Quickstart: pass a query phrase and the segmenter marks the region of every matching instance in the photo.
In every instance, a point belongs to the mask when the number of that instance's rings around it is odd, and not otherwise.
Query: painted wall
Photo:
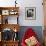
[[[43,26],[43,11],[42,0],[37,0],[39,1],[35,0],[20,0],[22,1],[18,0],[17,0],[18,4],[19,5],[16,5],[20,7],[19,12],[19,16],[20,14],[19,19],[19,24],[22,26]],[[25,20],[25,7],[35,7],[36,9],[36,20]],[[0,0],[0,6],[4,7],[4,6],[6,7],[9,6],[7,7],[11,6],[15,6],[15,5],[14,1],[16,0]],[[11,16],[10,18],[12,18]],[[10,19],[9,18],[9,20],[10,20]],[[13,22],[14,22],[14,21],[13,20]]]

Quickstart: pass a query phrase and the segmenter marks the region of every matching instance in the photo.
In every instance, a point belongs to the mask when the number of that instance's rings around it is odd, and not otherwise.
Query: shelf
[[[1,31],[6,28],[12,29],[14,31],[16,28],[17,32],[18,32],[20,28],[19,24],[0,24],[1,30]]]
[[[12,16],[2,16],[2,20],[1,23],[3,24],[7,24],[5,23],[10,24],[18,24],[18,16],[14,16],[10,15]]]
[[[9,24],[10,21],[9,20],[8,18],[9,18],[9,15],[11,18],[12,16],[16,17],[15,21],[14,21],[15,23],[13,23],[13,24],[18,24],[18,16],[19,16],[19,7],[0,7],[0,15],[1,17],[0,18],[1,23],[0,24],[6,24],[6,23]],[[13,19],[10,24],[12,24]],[[17,17],[16,16],[17,16]]]
[[[18,43],[20,42],[16,41],[15,42],[13,41],[9,42],[2,42],[3,46],[18,46]]]
[[[17,9],[16,10],[20,8],[18,7],[0,7],[1,10],[11,9],[9,10],[13,9]]]
[[[10,15],[18,15],[19,7],[0,7],[0,14],[3,15],[7,15],[5,16]]]
[[[20,27],[18,23],[18,17],[19,17],[19,7],[0,7],[0,22],[2,23],[0,24],[0,32],[2,32],[0,33],[0,37],[2,37],[0,38],[0,42],[1,43],[0,46],[18,46],[19,39],[18,39],[18,32],[19,32]],[[14,20],[14,23],[13,23],[13,20]],[[7,36],[4,36],[7,35]],[[10,17],[12,17],[10,18]],[[15,18],[16,18],[16,19]],[[5,31],[6,31],[6,32]],[[12,31],[13,31],[13,32]],[[12,33],[11,32],[12,32]],[[6,33],[6,34],[5,34]],[[4,34],[5,34],[5,35]],[[6,37],[7,37],[7,38]],[[6,39],[5,39],[6,38]],[[15,39],[15,40],[14,40]]]
[[[2,41],[5,43],[14,43],[12,42],[16,43],[14,42],[19,42],[19,40],[14,40],[16,41],[9,40],[11,41]]]

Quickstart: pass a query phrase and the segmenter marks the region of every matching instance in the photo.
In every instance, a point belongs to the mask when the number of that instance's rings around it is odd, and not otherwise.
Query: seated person
[[[34,29],[28,28],[30,29],[26,29],[28,30],[26,31],[21,43],[21,46],[41,46],[40,42],[38,41],[36,33],[32,30]]]

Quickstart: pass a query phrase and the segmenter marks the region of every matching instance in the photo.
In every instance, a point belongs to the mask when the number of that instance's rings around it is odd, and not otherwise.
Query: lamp
[[[18,33],[16,27],[14,30],[14,35],[13,40],[15,40],[13,41],[18,40]]]
[[[14,32],[17,32],[16,28],[15,30],[14,28]]]

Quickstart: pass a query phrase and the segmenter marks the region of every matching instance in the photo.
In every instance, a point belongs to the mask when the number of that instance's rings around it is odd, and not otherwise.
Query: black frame
[[[25,18],[28,20],[36,20],[36,8],[34,7],[25,7]]]

